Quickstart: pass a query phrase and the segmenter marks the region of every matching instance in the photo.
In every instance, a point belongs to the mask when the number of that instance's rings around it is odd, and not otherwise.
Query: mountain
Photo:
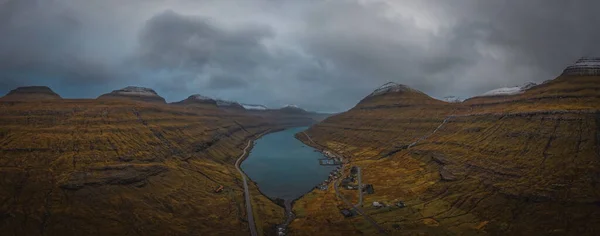
[[[538,85],[537,84],[532,82],[531,82],[519,86],[509,87],[505,87],[492,90],[485,93],[480,96],[501,96],[514,95],[522,93]]]
[[[241,104],[237,102],[218,99],[216,99],[205,96],[198,94],[190,95],[187,99],[177,102],[171,104],[180,105],[205,104],[214,105],[221,108],[228,109],[239,109],[243,110],[245,108]]]
[[[239,109],[244,110],[244,108],[240,103],[232,101],[217,99],[216,102],[217,106],[222,108],[231,109]]]
[[[441,99],[438,100],[440,100],[451,103],[459,103],[465,100],[461,98],[456,96],[447,96]]]
[[[572,66],[557,78],[536,86],[519,86],[518,92],[504,93],[472,98],[460,103],[448,103],[433,99],[417,90],[401,85],[386,85],[375,91],[350,110],[330,117],[306,131],[310,140],[303,134],[297,134],[297,138],[310,145],[335,152],[349,162],[345,170],[352,166],[360,166],[363,173],[362,182],[374,185],[375,193],[364,196],[364,212],[391,234],[430,235],[596,235],[600,230],[600,174],[600,76],[592,72],[600,68],[586,65],[584,72],[574,73]],[[378,230],[358,216],[346,220],[338,211],[349,206],[341,202],[330,185],[330,190],[311,192],[295,202],[294,211],[300,213],[290,226],[292,231],[301,231],[305,234],[332,234],[346,230],[352,234],[374,235]],[[340,190],[342,196],[354,203],[358,201],[356,191]],[[385,208],[370,207],[373,202],[382,202],[392,206]],[[401,201],[407,207],[401,208],[393,205]]]
[[[216,100],[212,99],[213,98],[207,97],[199,94],[195,94],[190,96],[184,100],[177,102],[171,104],[182,105],[201,104],[213,105],[216,106],[217,104]]]
[[[118,90],[115,90],[110,93],[104,94],[98,97],[98,99],[123,99],[139,101],[148,102],[162,103],[166,103],[165,99],[159,96],[153,89],[133,86],[129,86]]]
[[[563,71],[562,76],[600,76],[600,58],[590,57],[583,57],[577,61],[572,65],[568,67]]]
[[[54,99],[42,102],[34,101],[16,102],[0,100],[0,200],[0,234],[17,235],[240,235],[249,234],[241,177],[234,165],[246,146],[261,135],[287,127],[284,121],[278,121],[273,118],[264,119],[243,110],[220,109],[215,106],[186,106],[165,104],[161,102],[132,102],[128,100],[163,101],[150,89],[133,89],[125,88],[98,99]],[[284,221],[284,209],[260,193],[256,184],[249,182],[258,232],[272,232],[274,225]],[[11,94],[28,94],[31,89],[17,89]],[[46,89],[35,89],[34,94],[49,93]],[[225,189],[219,193],[214,191],[221,186]]]
[[[295,105],[287,105],[279,109],[278,110],[285,113],[296,114],[300,114],[307,113],[309,112]]]
[[[48,100],[61,99],[60,95],[57,94],[48,87],[44,86],[30,86],[26,87],[19,87],[10,91],[9,93],[4,96],[0,98],[0,100],[7,101],[19,101],[42,100]]]

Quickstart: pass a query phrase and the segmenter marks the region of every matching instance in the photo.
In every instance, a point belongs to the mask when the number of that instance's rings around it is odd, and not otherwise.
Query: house
[[[377,203],[376,201],[372,203],[372,206],[376,208],[380,208],[385,206],[381,203],[379,202],[378,201]]]
[[[342,187],[346,187],[350,185],[352,182],[350,178],[344,178],[343,180],[342,178],[341,185]]]
[[[353,166],[350,171],[350,173],[352,176],[356,176],[358,173],[358,168],[355,166]]]
[[[351,217],[357,214],[353,211],[348,209],[343,209],[339,212],[343,215],[345,216],[343,217],[349,218],[347,217]]]
[[[368,194],[374,194],[374,189],[372,184],[368,184],[364,187],[363,187],[362,191],[367,193]]]

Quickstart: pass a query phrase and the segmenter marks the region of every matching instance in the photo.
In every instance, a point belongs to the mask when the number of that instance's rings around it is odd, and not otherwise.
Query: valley
[[[577,72],[541,83],[495,90],[466,100],[449,102],[435,99],[420,91],[401,84],[387,83],[363,99],[349,111],[328,117],[292,106],[274,109],[193,95],[180,102],[168,103],[152,89],[129,86],[101,96],[97,99],[65,99],[46,87],[17,88],[0,99],[0,203],[0,231],[15,235],[105,235],[109,234],[172,235],[276,235],[279,227],[285,227],[285,235],[505,235],[558,234],[596,235],[600,224],[600,174],[600,77]],[[338,158],[343,164],[339,176],[332,168],[316,169],[323,155]],[[357,184],[353,170],[358,167],[363,187]],[[360,205],[358,190],[367,187]]]
[[[308,116],[280,113],[275,111],[259,116],[242,110],[228,109],[205,104],[169,105],[157,98],[130,99],[126,97],[95,99],[47,99],[49,88],[33,89],[44,93],[31,92],[32,88],[19,89],[0,99],[0,189],[0,231],[12,235],[105,235],[109,234],[174,235],[247,235],[249,230],[241,176],[234,165],[248,143],[267,133],[298,125],[308,125],[315,121]],[[254,182],[248,181],[249,190],[257,231],[262,235],[284,220],[284,209],[261,194]]]

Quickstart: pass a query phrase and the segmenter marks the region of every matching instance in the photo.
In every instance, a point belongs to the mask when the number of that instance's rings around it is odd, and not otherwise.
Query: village
[[[359,203],[352,208],[345,208],[340,210],[340,213],[347,218],[357,215],[356,207],[363,207],[363,194],[375,194],[374,185],[362,183],[361,178],[361,173],[360,168],[356,166],[352,166],[349,175],[339,181],[339,183],[333,183],[338,185],[344,190],[358,190],[359,198]],[[328,189],[329,184],[343,177],[343,158],[336,155],[328,150],[324,150],[322,153],[326,158],[318,160],[321,165],[338,165],[329,175],[328,178],[314,188],[323,191],[329,190]],[[380,201],[374,201],[371,205],[374,209],[388,208],[393,206]],[[406,207],[405,202],[399,201],[392,205],[398,208],[402,208]]]

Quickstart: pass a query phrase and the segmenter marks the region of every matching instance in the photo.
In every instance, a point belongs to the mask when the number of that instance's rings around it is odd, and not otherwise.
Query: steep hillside
[[[596,235],[600,233],[600,112],[600,77],[592,76],[566,75],[517,93],[472,98],[462,103],[448,103],[433,99],[420,92],[402,85],[392,85],[392,89],[385,88],[374,92],[349,111],[329,118],[306,131],[312,142],[303,134],[296,135],[307,144],[326,148],[346,157],[347,166],[361,166],[363,173],[363,183],[374,184],[375,194],[365,195],[364,210],[379,225],[394,235],[450,234],[487,235],[532,235],[543,234]],[[324,234],[333,235],[376,234],[376,228],[360,216],[345,218],[338,211],[348,207],[336,197],[333,187],[326,191],[315,191],[298,200],[294,208],[299,217],[290,225],[296,235]],[[340,190],[341,194],[357,203],[357,190]],[[374,201],[386,203],[391,207],[376,208],[371,206]],[[405,204],[404,209],[393,205],[400,201]]]
[[[27,87],[20,87],[12,90],[6,95],[0,98],[0,101],[21,101],[42,100],[48,100],[61,99],[61,97],[49,88],[45,86],[29,86]]]
[[[67,100],[15,102],[0,102],[0,229],[1,235],[248,235],[241,177],[234,167],[235,162],[248,142],[262,134],[283,127],[247,114],[226,112],[214,107],[178,106],[147,102],[137,102],[132,99],[101,99],[97,100]],[[257,187],[252,183],[251,190],[258,232],[271,232],[274,225],[284,221],[283,209],[259,193]],[[221,184],[225,189],[219,193],[214,192]]]

